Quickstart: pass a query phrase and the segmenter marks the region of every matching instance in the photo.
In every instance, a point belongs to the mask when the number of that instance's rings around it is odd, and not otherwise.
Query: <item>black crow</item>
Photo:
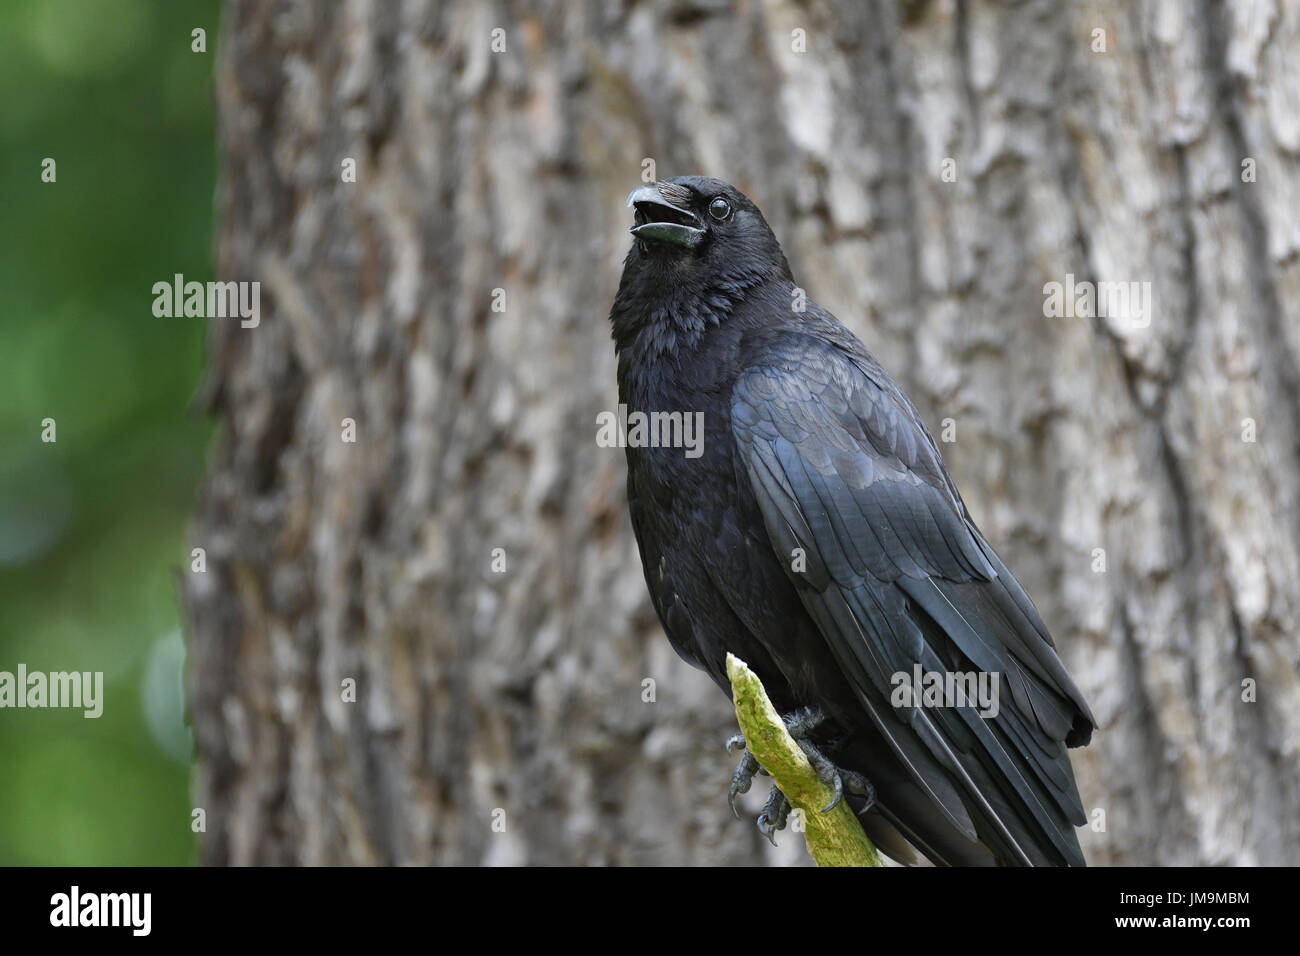
[[[780,245],[755,204],[733,187],[714,178],[680,177],[641,186],[627,198],[636,211],[632,245],[610,316],[618,358],[619,396],[629,415],[651,413],[649,433],[626,434],[630,513],[653,605],[675,650],[730,693],[724,658],[732,651],[752,667],[825,780],[848,798],[879,848],[898,861],[957,865],[1084,865],[1074,828],[1086,822],[1066,748],[1088,743],[1095,721],[1031,601],[973,522],[916,408],[855,336],[797,288]],[[703,445],[692,453],[673,446],[673,427],[702,412]],[[769,836],[784,823],[790,806],[774,791],[758,825]],[[758,768],[747,751],[732,781],[731,805]],[[993,688],[995,707],[956,693]]]

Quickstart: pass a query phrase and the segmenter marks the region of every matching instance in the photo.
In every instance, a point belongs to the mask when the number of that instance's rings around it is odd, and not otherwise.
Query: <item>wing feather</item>
[[[872,722],[933,804],[967,839],[986,841],[1015,862],[1083,862],[1072,826],[1085,822],[1065,744],[1084,741],[1095,721],[1056,654],[1050,636],[1027,596],[967,516],[932,440],[908,401],[869,361],[813,336],[790,333],[767,361],[742,372],[732,393],[732,423],[740,467],[759,504],[773,549],[784,559],[795,548],[805,549],[806,571],[787,571]],[[981,717],[974,707],[897,708],[890,705],[891,676],[920,664],[925,672],[973,670],[997,674],[1004,690],[997,716]]]

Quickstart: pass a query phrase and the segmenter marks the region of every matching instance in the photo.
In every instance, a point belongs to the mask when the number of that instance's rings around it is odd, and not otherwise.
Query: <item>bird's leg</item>
[[[782,717],[787,729],[804,752],[821,782],[833,791],[832,799],[821,812],[830,812],[842,799],[846,788],[851,793],[865,798],[864,812],[875,803],[874,787],[859,773],[837,767],[811,739],[811,734],[828,720],[821,708],[807,707]],[[743,734],[736,734],[726,741],[727,752],[742,751],[741,762],[733,773],[728,799],[733,813],[739,818],[735,805],[736,796],[749,790],[756,773],[766,773],[747,749]],[[759,830],[775,844],[774,833],[784,827],[790,810],[789,802],[775,786],[758,821]]]

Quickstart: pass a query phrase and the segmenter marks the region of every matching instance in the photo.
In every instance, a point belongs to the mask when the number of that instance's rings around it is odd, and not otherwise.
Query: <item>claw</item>
[[[832,799],[820,812],[827,813],[834,809],[842,800],[844,791],[841,772],[829,758],[806,737],[798,741],[809,760],[821,782],[832,789],[833,793]]]
[[[843,785],[840,775],[836,773],[831,784],[833,792],[833,796],[831,800],[820,812],[827,813],[834,809],[841,801],[843,796]]]
[[[748,792],[751,787],[753,778],[760,768],[756,759],[746,750],[733,774],[728,795],[728,801],[732,811],[738,820],[742,818],[736,807],[735,802],[737,795]]]
[[[874,806],[876,798],[874,786],[861,774],[851,771],[843,771],[841,775],[850,792],[865,798],[865,804],[859,814],[867,812]]]
[[[785,827],[791,807],[784,795],[777,787],[773,787],[763,810],[757,820],[758,829],[769,841],[773,846],[777,846],[775,833]]]
[[[746,742],[743,734],[736,734],[726,740],[725,746],[728,753],[735,753],[746,749]]]

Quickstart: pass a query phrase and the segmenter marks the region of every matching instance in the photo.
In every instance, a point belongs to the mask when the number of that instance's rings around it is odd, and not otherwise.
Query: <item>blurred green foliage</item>
[[[180,272],[189,280],[209,280],[214,173],[211,78],[218,19],[217,0],[5,0],[0,5],[0,340],[0,669],[104,671],[103,716],[87,720],[79,710],[0,710],[0,864],[186,864],[195,858],[189,791],[190,740],[181,697],[182,646],[176,577],[189,569],[183,533],[200,475],[210,427],[189,408],[200,374],[206,320],[153,317],[151,286]],[[191,30],[206,29],[207,52],[191,52]],[[56,421],[57,443],[41,442],[42,419]],[[41,182],[42,161],[56,160],[57,182]]]

